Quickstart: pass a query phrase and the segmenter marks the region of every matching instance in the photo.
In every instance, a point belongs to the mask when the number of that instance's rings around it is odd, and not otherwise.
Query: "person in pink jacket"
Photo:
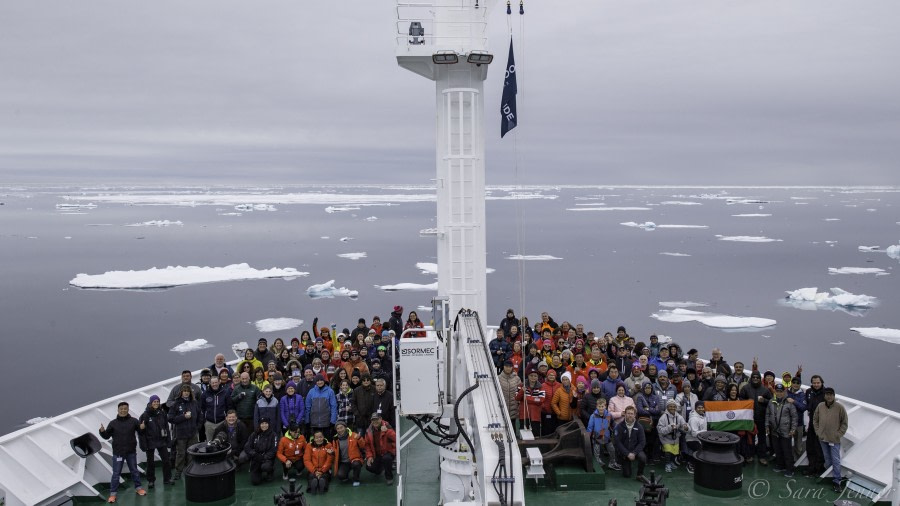
[[[626,395],[624,384],[619,384],[616,389],[616,395],[609,400],[609,406],[608,410],[613,419],[613,423],[617,424],[623,421],[625,409],[629,406],[635,407],[634,399]]]

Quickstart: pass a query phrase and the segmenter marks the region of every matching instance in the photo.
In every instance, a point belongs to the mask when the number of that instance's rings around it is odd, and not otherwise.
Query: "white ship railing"
[[[23,506],[57,504],[72,496],[100,496],[94,485],[109,482],[112,471],[112,443],[99,437],[98,432],[101,424],[107,424],[115,417],[118,403],[124,401],[129,403],[132,416],[140,416],[151,395],[158,395],[164,402],[173,387],[182,380],[179,376],[109,398],[48,419],[17,431],[0,437],[0,504],[7,506]],[[102,445],[99,452],[86,458],[79,457],[71,447],[70,440],[86,433],[96,434]],[[138,450],[138,462],[145,462],[144,453]],[[194,372],[194,377],[199,377],[199,370]]]

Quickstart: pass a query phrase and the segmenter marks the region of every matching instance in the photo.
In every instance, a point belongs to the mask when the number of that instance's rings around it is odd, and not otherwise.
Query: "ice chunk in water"
[[[891,343],[900,344],[900,329],[873,327],[866,328],[851,328],[850,330],[857,332],[864,337],[880,340]]]
[[[255,326],[259,332],[270,332],[287,330],[301,326],[304,320],[291,318],[281,317],[283,318],[269,318],[256,321]]]
[[[308,296],[314,299],[325,298],[332,298],[340,296],[350,297],[354,299],[358,297],[358,291],[354,290],[350,290],[344,287],[336,288],[334,286],[335,280],[329,280],[328,282],[321,284],[316,284],[309,286],[306,292]]]
[[[775,326],[776,320],[754,317],[742,317],[701,312],[681,308],[677,308],[672,310],[663,310],[658,313],[655,313],[650,316],[661,321],[677,323],[695,321],[714,328],[737,330],[738,329],[755,329]]]
[[[178,353],[185,353],[212,347],[205,339],[198,339],[194,340],[187,340],[182,343],[177,345],[169,350]]]
[[[272,278],[292,278],[309,275],[309,272],[300,272],[293,268],[275,268],[264,270],[258,270],[244,263],[230,265],[223,267],[173,266],[136,271],[111,271],[97,275],[79,274],[69,282],[73,286],[81,288],[106,289],[158,289],[195,284],[225,281],[263,279]]]

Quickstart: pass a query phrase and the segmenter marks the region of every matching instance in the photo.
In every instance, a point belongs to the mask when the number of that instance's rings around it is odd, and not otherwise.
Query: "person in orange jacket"
[[[353,487],[360,486],[360,474],[363,463],[362,453],[360,449],[361,442],[359,436],[351,431],[343,421],[338,421],[335,425],[336,434],[331,443],[334,450],[334,461],[332,470],[337,479],[343,483],[347,482],[351,472],[352,472]]]
[[[377,475],[384,471],[387,486],[393,484],[393,464],[396,454],[396,435],[389,423],[383,420],[380,413],[376,412],[371,415],[371,422],[364,436],[364,448],[366,469],[370,472]]]
[[[322,429],[316,429],[313,436],[313,441],[306,445],[304,457],[304,463],[308,473],[309,471],[307,493],[314,494],[327,492],[332,470],[334,459],[334,451],[332,445],[326,441]]]
[[[284,480],[288,480],[289,471],[294,470],[295,474],[299,475],[303,470],[303,465],[298,465],[298,462],[303,463],[307,442],[305,438],[301,433],[299,426],[296,424],[290,424],[286,435],[282,437],[279,442],[276,454],[276,458],[282,463]]]

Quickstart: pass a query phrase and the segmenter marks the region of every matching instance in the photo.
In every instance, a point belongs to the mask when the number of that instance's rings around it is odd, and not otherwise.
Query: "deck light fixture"
[[[454,64],[458,63],[459,59],[458,55],[452,51],[440,51],[433,54],[432,59],[434,64]]]
[[[479,66],[483,64],[489,64],[493,61],[493,56],[485,51],[472,50],[467,57],[467,62],[474,64]]]

